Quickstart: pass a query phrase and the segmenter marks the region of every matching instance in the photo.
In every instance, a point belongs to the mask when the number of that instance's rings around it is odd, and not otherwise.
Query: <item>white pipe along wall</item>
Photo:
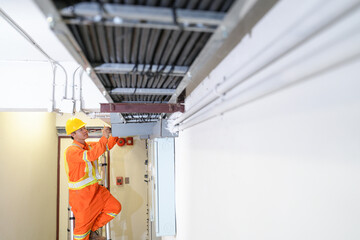
[[[239,54],[234,58],[230,58],[222,64],[223,68],[219,67],[211,73],[209,77],[203,81],[202,86],[197,88],[186,100],[188,104],[185,113],[174,121],[175,125],[181,123],[179,129],[183,129],[204,120],[264,95],[300,81],[306,80],[309,76],[313,76],[326,70],[348,62],[359,56],[360,52],[359,44],[360,40],[360,32],[356,30],[360,28],[359,13],[359,1],[350,0],[338,4],[335,0],[326,4],[319,1],[314,1],[311,6],[317,11],[307,11],[289,12],[293,15],[286,24],[278,25],[275,30],[266,24],[257,26],[253,29],[251,37],[249,35],[237,48],[232,54]],[[233,61],[238,63],[230,71],[226,66]],[[279,16],[276,20],[281,21]],[[199,95],[204,96],[199,99]],[[226,104],[230,106],[220,106]]]
[[[186,112],[176,120],[180,131],[176,143],[176,206],[177,236],[161,238],[167,240],[217,239],[277,240],[298,239],[355,240],[360,239],[360,189],[357,185],[360,181],[360,83],[359,78],[360,70],[360,0],[335,1],[314,0],[302,1],[289,0],[279,2],[233,50],[185,100]]]

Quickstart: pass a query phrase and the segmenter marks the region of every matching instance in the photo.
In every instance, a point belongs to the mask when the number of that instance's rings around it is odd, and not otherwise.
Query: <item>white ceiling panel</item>
[[[0,0],[0,7],[3,12],[32,39],[33,43],[26,38],[1,16],[0,17],[0,111],[47,111],[51,105],[53,78],[53,73],[51,65],[46,57],[35,47],[34,42],[49,56],[63,67],[67,74],[69,91],[72,94],[71,90],[74,73],[79,66],[51,30],[47,23],[46,18],[33,1],[29,0],[18,0],[14,1],[4,0]],[[83,108],[90,109],[97,112],[100,107],[100,103],[107,103],[107,101],[94,84],[87,74],[83,74]],[[60,108],[61,100],[65,97],[64,90],[66,79],[65,74],[61,67],[57,67],[56,74],[55,98],[56,108]],[[75,83],[77,91],[74,98],[79,99],[79,88],[80,70],[75,75]],[[67,97],[71,98],[73,97],[70,93]]]
[[[56,61],[74,61],[72,57],[58,40],[49,27],[47,23],[46,18],[34,3],[33,1],[29,0],[15,0],[17,1],[0,0],[0,8],[33,39],[48,55]],[[0,18],[0,27],[1,31],[0,40],[0,60],[46,60],[38,50],[28,41],[22,36],[2,18]]]

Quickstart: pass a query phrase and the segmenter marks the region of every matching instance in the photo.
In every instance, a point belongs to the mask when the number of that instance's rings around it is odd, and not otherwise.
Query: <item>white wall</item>
[[[291,86],[251,102],[237,106],[205,121],[183,129],[176,141],[176,188],[177,240],[205,239],[209,240],[226,239],[244,239],[251,240],[272,239],[276,240],[297,239],[349,239],[354,240],[360,238],[360,189],[357,185],[360,181],[360,84],[359,79],[360,59],[358,55],[350,60],[329,68]],[[292,17],[301,13],[317,12],[314,7],[324,1],[305,2],[281,1],[257,27],[273,26],[275,31],[292,21]],[[244,71],[255,62],[248,61],[258,46],[254,45],[249,49],[245,48],[253,43],[251,37],[236,48],[219,68],[211,74],[222,81],[221,75],[231,74],[240,67],[244,66]],[[190,109],[202,98],[200,89],[188,97],[186,109]],[[326,31],[323,36],[313,39],[313,44],[320,46],[327,39],[331,39]],[[289,79],[294,76],[283,74],[283,78],[265,79],[270,85],[280,79]],[[256,33],[256,28],[252,37],[254,42],[265,30]],[[338,30],[344,29],[344,25],[340,23],[331,25]],[[279,77],[288,70],[278,67]],[[260,70],[261,75],[277,63]],[[262,44],[274,36],[262,37]],[[345,38],[350,39],[358,33],[354,32]],[[309,61],[319,56],[315,51]],[[300,47],[299,55],[305,51],[305,47]],[[295,65],[294,69],[304,63],[300,61]],[[334,5],[335,12],[342,7]],[[358,7],[353,9],[359,14]],[[240,54],[247,50],[247,55]],[[316,15],[320,18],[326,16]]]
[[[360,205],[360,191],[358,187],[360,180],[360,129],[359,125],[360,115],[360,84],[356,79],[346,78],[344,71],[360,67],[360,62],[314,80],[233,111],[182,132],[176,143],[176,183],[178,235],[177,239],[347,239],[359,239]]]

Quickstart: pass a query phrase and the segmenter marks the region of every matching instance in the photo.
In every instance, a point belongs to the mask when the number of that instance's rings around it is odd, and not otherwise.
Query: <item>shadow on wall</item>
[[[114,228],[115,232],[114,237],[121,236],[121,239],[135,239],[133,235],[134,233],[134,229],[137,229],[137,227],[133,226],[133,222],[137,223],[136,219],[134,219],[133,215],[137,212],[144,203],[144,199],[135,191],[134,191],[132,187],[128,187],[126,191],[126,196],[124,196],[123,200],[121,203],[123,207],[119,218],[118,216],[114,221],[114,223],[116,227]]]
[[[112,235],[112,239],[121,240],[133,240],[146,239],[146,221],[147,217],[146,210],[146,185],[143,180],[144,172],[144,159],[146,159],[146,150],[144,142],[136,140],[133,145],[129,146],[115,147],[113,150],[111,160],[111,191],[115,198],[119,200],[122,205],[122,209],[121,214],[114,219],[111,223]],[[120,186],[114,184],[116,184],[115,180],[117,176],[121,176],[130,178],[130,183]]]

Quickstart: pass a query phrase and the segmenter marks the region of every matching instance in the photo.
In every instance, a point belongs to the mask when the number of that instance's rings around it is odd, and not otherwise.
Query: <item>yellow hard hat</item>
[[[66,123],[66,131],[67,135],[69,135],[79,129],[86,125],[86,123],[85,123],[81,120],[77,118],[73,118],[75,117],[68,119]]]

